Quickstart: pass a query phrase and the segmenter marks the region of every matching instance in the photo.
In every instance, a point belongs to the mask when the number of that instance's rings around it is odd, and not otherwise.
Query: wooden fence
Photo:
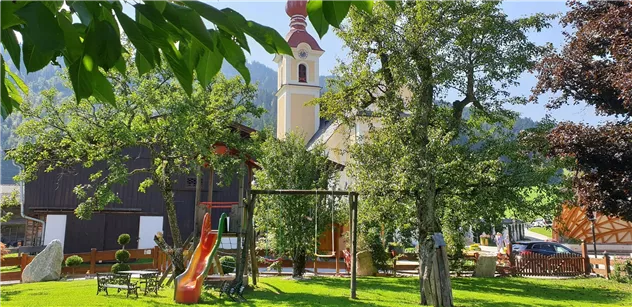
[[[608,253],[604,253],[602,258],[589,258],[589,268],[592,272],[597,274],[607,279],[610,279],[610,274],[612,273],[614,266],[620,264],[624,264],[626,260],[620,259],[613,259]],[[626,272],[621,272],[624,274]]]
[[[83,259],[84,264],[74,268],[74,273],[83,275],[88,272],[92,274],[110,271],[111,266],[115,261],[115,250],[103,251],[98,251],[93,247],[89,253],[64,254],[64,262],[69,256],[77,255]],[[127,249],[130,253],[130,259],[152,259],[151,262],[134,263],[134,262],[129,263],[131,270],[157,269],[163,272],[168,268],[170,264],[166,255],[157,247],[149,249]],[[23,252],[19,257],[11,258],[5,258],[0,260],[0,267],[15,266],[20,266],[20,271],[0,273],[0,280],[4,281],[13,280],[21,280],[22,273],[25,267],[32,261],[35,256],[31,256]],[[73,273],[73,268],[64,266],[62,269],[62,274],[69,274]]]
[[[576,276],[585,274],[585,259],[581,255],[575,254],[558,254],[550,256],[540,255],[542,254],[525,254],[527,255],[516,256],[514,262],[515,275],[520,276]]]

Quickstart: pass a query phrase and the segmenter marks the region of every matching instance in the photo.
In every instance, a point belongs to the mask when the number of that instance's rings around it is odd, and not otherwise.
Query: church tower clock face
[[[298,51],[298,54],[299,58],[304,59],[306,59],[308,56],[308,52],[306,50],[302,49]]]

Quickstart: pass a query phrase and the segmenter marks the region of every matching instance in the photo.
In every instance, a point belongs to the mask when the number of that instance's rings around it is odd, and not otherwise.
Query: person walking
[[[499,232],[497,232],[494,239],[495,242],[497,247],[497,253],[501,253],[502,250],[504,246],[504,242],[502,234]]]

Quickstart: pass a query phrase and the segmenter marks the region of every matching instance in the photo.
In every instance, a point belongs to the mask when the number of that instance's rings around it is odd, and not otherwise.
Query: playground
[[[632,306],[632,286],[602,279],[591,278],[553,280],[518,278],[452,278],[455,306],[487,306],[491,307],[506,306]],[[320,277],[297,281],[279,277],[267,277],[261,279],[257,288],[246,293],[247,305],[265,306],[417,306],[416,278],[407,278],[363,277],[358,279],[358,297],[355,301],[348,297],[349,278]],[[36,302],[40,306],[174,306],[173,289],[167,288],[163,289],[156,295],[141,296],[137,298],[126,298],[124,294],[95,295],[95,280],[78,280],[2,286],[1,301],[3,306],[32,306]],[[238,305],[227,299],[219,299],[217,291],[205,291],[198,306]]]

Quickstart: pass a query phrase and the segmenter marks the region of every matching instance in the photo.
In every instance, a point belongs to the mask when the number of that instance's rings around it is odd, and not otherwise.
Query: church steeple
[[[320,124],[319,113],[319,106],[305,105],[311,100],[320,96],[319,67],[319,58],[324,52],[315,39],[306,31],[307,0],[288,0],[286,6],[286,12],[290,19],[290,30],[286,36],[286,40],[293,51],[294,57],[286,55],[276,55],[274,60],[278,65],[277,117],[277,137],[282,139],[289,131],[297,131],[305,135],[306,141],[310,139],[318,129]]]

